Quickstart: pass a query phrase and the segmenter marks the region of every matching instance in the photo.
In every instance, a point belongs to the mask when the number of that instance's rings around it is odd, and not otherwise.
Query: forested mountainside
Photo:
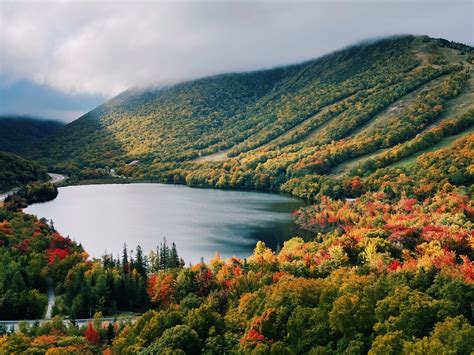
[[[193,186],[279,190],[312,200],[314,204],[293,212],[294,223],[313,233],[313,239],[291,238],[276,252],[260,241],[249,258],[215,259],[188,267],[179,259],[176,249],[164,242],[147,256],[138,246],[133,254],[125,247],[120,259],[110,255],[92,261],[81,246],[57,232],[52,224],[21,213],[23,200],[9,199],[0,210],[0,311],[6,317],[40,317],[45,312],[47,277],[51,278],[57,294],[53,320],[42,325],[22,325],[16,333],[0,327],[0,353],[77,354],[429,354],[471,354],[474,348],[474,236],[474,206],[472,197],[474,176],[474,89],[472,48],[455,43],[423,37],[404,36],[349,48],[303,64],[252,73],[222,75],[155,90],[125,92],[41,141],[27,154],[79,178],[101,177],[112,167],[121,175]],[[102,319],[118,312],[146,312],[132,321]],[[94,315],[87,327],[61,321]]]
[[[19,187],[35,181],[43,180],[47,180],[46,169],[38,164],[24,159],[12,153],[0,152],[0,192],[3,192],[13,188]]]
[[[167,88],[125,92],[95,109],[36,145],[28,152],[28,156],[55,165],[57,169],[73,175],[100,176],[108,166],[121,174],[151,180],[186,183],[195,186],[238,187],[277,190],[295,180],[322,175],[346,176],[348,171],[339,172],[341,164],[349,164],[349,171],[356,167],[351,161],[365,160],[358,173],[363,174],[395,162],[472,127],[473,90],[473,48],[464,45],[426,37],[403,36],[348,48],[302,64],[256,72],[220,75],[175,85]]]
[[[0,151],[6,151],[16,153],[20,153],[25,151],[27,146],[32,144],[39,140],[48,136],[63,126],[65,125],[58,121],[27,117],[0,116]]]
[[[27,317],[40,317],[45,308],[45,275],[52,277],[58,298],[53,312],[58,317],[42,325],[21,325],[20,330],[0,336],[0,353],[11,354],[33,353],[42,354],[306,354],[471,354],[474,347],[473,305],[474,301],[473,223],[474,213],[471,187],[461,186],[468,180],[472,181],[474,150],[474,134],[468,134],[443,148],[421,154],[414,163],[406,166],[384,168],[369,176],[352,180],[353,188],[371,187],[353,202],[321,197],[317,205],[302,208],[294,213],[295,222],[316,234],[314,239],[305,241],[297,237],[286,241],[279,252],[272,251],[259,241],[252,256],[245,259],[233,258],[223,261],[218,255],[209,262],[187,267],[179,260],[176,250],[163,243],[146,258],[139,247],[132,257],[125,247],[120,260],[106,254],[101,260],[90,260],[80,246],[61,235],[45,221],[23,214],[11,200],[0,211],[0,313],[9,317],[21,314]],[[149,309],[134,322],[102,318],[117,311],[139,311]],[[86,326],[63,322],[61,316],[85,317],[93,312],[95,318]],[[302,184],[301,189],[313,188]]]

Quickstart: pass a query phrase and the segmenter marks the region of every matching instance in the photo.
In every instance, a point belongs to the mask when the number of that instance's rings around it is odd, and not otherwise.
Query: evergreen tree
[[[125,242],[124,244],[122,254],[122,267],[125,274],[128,274],[129,272],[129,264],[127,246]]]
[[[163,269],[163,270],[168,268],[169,266],[170,252],[167,243],[166,237],[163,238],[163,243],[161,243],[160,254],[160,268]]]
[[[146,261],[143,255],[143,253],[142,249],[140,245],[139,244],[136,248],[136,255],[135,260],[134,267],[141,276],[146,276]]]
[[[156,251],[150,251],[149,256],[149,271],[152,272],[158,272],[160,269],[160,249],[158,245],[156,248]]]
[[[51,231],[54,231],[52,232],[56,231],[54,224],[54,222],[51,218],[50,221],[50,225],[49,223]]]
[[[173,268],[178,268],[180,264],[180,262],[177,251],[176,245],[173,241],[170,253],[170,267]]]
[[[113,322],[109,322],[107,329],[107,333],[106,333],[108,344],[111,344],[115,336],[115,332],[114,327],[112,323]]]

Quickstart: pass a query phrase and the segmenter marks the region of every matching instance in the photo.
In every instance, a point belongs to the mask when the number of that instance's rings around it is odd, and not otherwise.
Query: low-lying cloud
[[[0,24],[1,38],[1,74],[3,85],[20,80],[29,80],[40,85],[46,85],[66,93],[98,94],[110,97],[129,87],[173,83],[179,81],[223,72],[249,70],[292,63],[316,57],[366,38],[402,33],[426,34],[466,43],[473,44],[473,1],[361,1],[349,0],[344,1],[290,2],[216,2],[160,2],[154,1],[88,2],[1,2]]]

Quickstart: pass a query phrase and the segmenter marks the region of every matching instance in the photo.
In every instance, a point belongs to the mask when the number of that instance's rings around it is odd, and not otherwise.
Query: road
[[[51,320],[49,319],[37,319],[35,320],[0,320],[0,325],[5,326],[8,330],[12,329],[19,330],[19,323],[25,323],[31,326],[35,324],[42,324]],[[101,321],[106,322],[112,322],[116,321],[122,323],[128,321],[132,321],[130,322],[134,323],[138,317],[134,316],[132,317],[105,317],[101,318]],[[76,319],[75,324],[79,327],[87,325],[89,322],[93,322],[94,320],[92,317],[87,319]],[[67,319],[64,319],[63,322],[66,326],[71,321]]]
[[[9,191],[0,193],[0,202],[3,202],[7,196],[12,194],[18,191],[19,189],[20,188],[16,188],[14,189],[13,189]]]
[[[59,174],[53,173],[47,173],[50,177],[51,178],[50,182],[53,184],[57,184],[67,179],[67,176]],[[3,202],[7,196],[12,194],[18,191],[19,189],[20,188],[15,188],[5,192],[0,192],[0,202]]]
[[[47,277],[46,280],[48,288],[47,289],[47,293],[48,301],[47,310],[45,315],[45,319],[51,319],[52,317],[52,312],[55,302],[55,298],[54,285],[53,281],[51,277]]]
[[[48,175],[51,179],[49,182],[51,182],[53,184],[58,184],[61,182],[62,182],[67,179],[67,176],[61,174],[53,173],[47,173]],[[15,188],[5,192],[0,192],[0,202],[4,201],[7,196],[12,194],[18,191],[19,189],[20,188]]]
[[[32,325],[37,322],[42,323],[46,321],[51,319],[53,307],[55,303],[55,297],[53,280],[49,276],[46,281],[48,285],[47,293],[48,299],[48,304],[44,320],[43,319],[23,321]],[[57,184],[67,179],[67,177],[63,175],[54,173],[47,173],[51,179],[50,182],[53,184]],[[4,325],[10,328],[12,327],[16,329],[18,328],[18,323],[22,321],[20,320],[4,321],[0,320],[0,325]],[[0,194],[0,201],[2,201],[9,195],[19,190],[19,188],[16,188],[9,191]],[[78,325],[86,324],[93,319],[81,319],[76,321]],[[113,318],[104,318],[104,320],[113,321]]]
[[[64,175],[59,174],[55,173],[47,173],[51,178],[51,180],[49,182],[53,184],[57,184],[67,179],[68,178]]]

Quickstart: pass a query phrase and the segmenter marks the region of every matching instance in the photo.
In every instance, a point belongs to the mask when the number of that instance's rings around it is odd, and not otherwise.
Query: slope
[[[15,153],[19,153],[25,150],[25,146],[32,144],[41,139],[51,135],[64,125],[64,124],[58,121],[39,119],[40,118],[24,117],[0,116],[0,151],[6,151]]]
[[[0,152],[0,192],[6,191],[11,188],[21,186],[34,181],[43,180],[47,180],[46,169],[35,163],[24,159],[12,153]]]
[[[85,115],[36,145],[27,155],[53,165],[67,173],[80,175],[84,170],[113,168],[120,174],[137,178],[202,186],[278,189],[290,179],[329,174],[336,166],[350,160],[357,161],[412,139],[442,121],[450,108],[460,106],[451,102],[462,97],[469,98],[472,92],[471,79],[472,48],[445,40],[411,36],[401,36],[352,47],[297,65],[255,72],[220,75],[157,89],[129,90]]]

